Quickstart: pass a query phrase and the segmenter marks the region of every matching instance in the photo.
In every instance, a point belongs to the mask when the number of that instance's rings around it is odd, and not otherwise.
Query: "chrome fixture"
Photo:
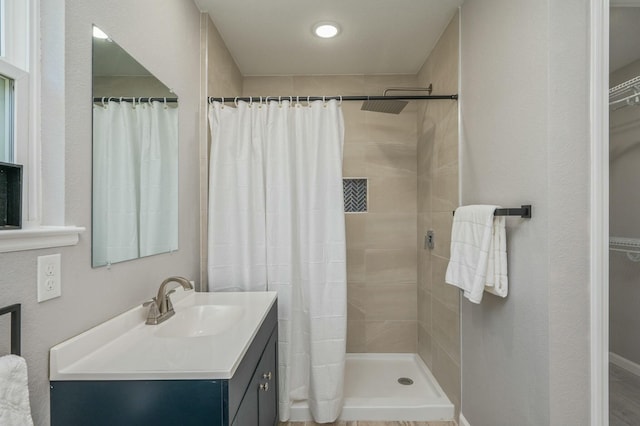
[[[151,300],[143,304],[144,307],[149,306],[149,312],[147,317],[146,324],[151,325],[156,325],[163,322],[175,314],[169,295],[176,290],[174,289],[166,293],[166,287],[170,282],[175,282],[181,285],[186,290],[190,290],[194,288],[186,278],[176,276],[172,276],[164,280],[160,285],[157,296]]]

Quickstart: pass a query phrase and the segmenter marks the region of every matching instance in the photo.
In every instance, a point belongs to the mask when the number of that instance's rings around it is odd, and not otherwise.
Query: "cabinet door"
[[[259,381],[258,392],[258,400],[259,426],[273,426],[277,424],[278,404],[278,396],[277,359],[277,332],[274,331],[265,349],[256,371],[256,377]]]

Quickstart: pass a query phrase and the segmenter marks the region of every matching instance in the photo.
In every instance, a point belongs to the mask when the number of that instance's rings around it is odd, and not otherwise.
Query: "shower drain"
[[[397,382],[402,385],[411,385],[415,382],[411,379],[406,377],[402,377],[398,378]]]

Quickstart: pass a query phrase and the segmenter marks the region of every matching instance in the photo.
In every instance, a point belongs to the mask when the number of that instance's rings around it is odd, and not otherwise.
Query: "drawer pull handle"
[[[265,373],[262,375],[263,379],[271,380],[272,376],[272,372],[267,372],[269,373]]]
[[[260,386],[260,390],[266,391],[265,392],[269,390],[269,383],[261,383]]]

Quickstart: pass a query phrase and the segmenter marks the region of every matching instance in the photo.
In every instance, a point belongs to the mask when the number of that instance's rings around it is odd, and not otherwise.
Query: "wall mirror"
[[[174,251],[178,249],[178,100],[175,94],[100,29],[94,25],[92,75],[93,85],[92,254],[92,266],[97,267],[147,256]]]

